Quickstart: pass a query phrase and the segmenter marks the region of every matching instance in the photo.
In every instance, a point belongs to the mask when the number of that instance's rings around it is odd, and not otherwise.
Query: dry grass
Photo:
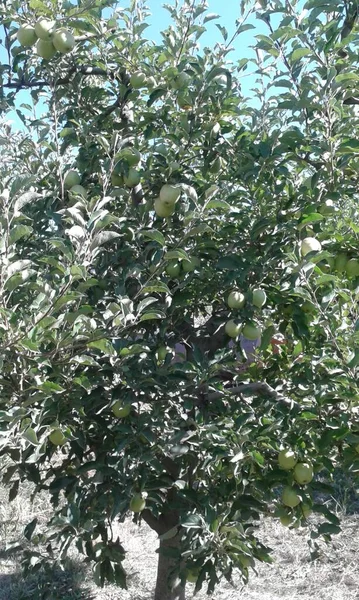
[[[214,595],[212,600],[264,600],[359,600],[359,560],[358,547],[359,518],[356,514],[343,517],[342,533],[335,537],[330,547],[321,542],[321,554],[315,562],[310,561],[307,540],[308,532],[304,529],[290,530],[273,521],[265,520],[260,527],[260,536],[274,551],[275,564],[271,565],[258,565],[258,577],[253,573],[250,583],[245,589],[240,584],[232,588],[224,581]],[[7,493],[0,487],[0,600],[84,600],[152,600],[156,569],[156,536],[145,524],[139,528],[129,520],[118,528],[120,539],[128,552],[125,564],[128,574],[129,590],[125,591],[109,586],[102,590],[91,584],[91,577],[78,556],[73,556],[64,572],[56,571],[51,574],[51,586],[46,595],[39,591],[40,575],[22,579],[18,554],[8,555],[4,552],[5,544],[15,539],[24,542],[22,535],[23,528],[35,515],[43,519],[49,509],[46,499],[39,497],[31,506],[27,487],[11,505],[7,501]],[[209,597],[203,592],[197,596],[198,600]],[[189,585],[188,598],[193,590]]]

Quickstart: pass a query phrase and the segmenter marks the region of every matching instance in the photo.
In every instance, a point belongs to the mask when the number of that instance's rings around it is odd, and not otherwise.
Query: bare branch
[[[70,68],[66,76],[62,78],[51,80],[42,80],[26,81],[25,78],[20,79],[16,82],[10,82],[3,85],[3,87],[13,89],[23,89],[37,87],[44,87],[58,85],[65,85],[71,82],[72,76],[77,73],[87,76],[94,76],[114,77],[114,72],[112,71],[103,69],[99,67],[95,67],[88,65],[83,65],[79,66],[74,66]]]
[[[264,382],[254,382],[256,383],[242,384],[237,386],[233,388],[226,389],[222,391],[213,393],[208,395],[208,401],[213,401],[221,398],[227,396],[232,396],[244,394],[258,394],[267,396],[279,402],[292,407],[299,407],[298,403],[290,399],[283,396],[274,390],[268,383]]]

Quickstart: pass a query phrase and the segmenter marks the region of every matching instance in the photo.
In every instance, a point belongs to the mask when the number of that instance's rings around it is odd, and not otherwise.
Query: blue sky
[[[235,22],[240,16],[240,0],[208,0],[208,12],[218,14],[220,18],[207,24],[208,30],[200,39],[201,47],[207,46],[211,47],[217,42],[223,42],[222,36],[216,25],[217,22],[226,27],[230,38],[235,31],[236,27]],[[235,61],[245,57],[254,57],[255,55],[251,47],[255,42],[255,35],[261,33],[268,34],[268,31],[264,23],[252,17],[248,22],[254,24],[256,28],[242,33],[235,41],[233,45],[234,50],[229,56],[231,60]],[[160,32],[164,30],[170,23],[170,14],[163,8],[164,0],[147,0],[147,4],[152,14],[150,20],[151,26],[146,30],[144,34],[147,38],[157,41],[161,40]],[[244,95],[250,95],[250,89],[254,82],[254,78],[250,76],[243,77],[242,88]],[[7,118],[12,120],[16,126],[22,127],[22,124],[18,118],[16,112],[12,111]],[[25,91],[18,96],[17,105],[29,101],[29,96]],[[0,46],[0,58],[1,62],[7,62],[7,55],[3,46]],[[119,3],[123,7],[128,6],[130,0],[126,0]],[[167,4],[174,4],[174,0],[167,0]],[[3,38],[2,31],[0,37]]]

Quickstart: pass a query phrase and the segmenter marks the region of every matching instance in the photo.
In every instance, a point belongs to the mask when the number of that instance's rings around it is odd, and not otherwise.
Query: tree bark
[[[176,559],[165,555],[160,552],[158,562],[157,576],[154,600],[185,600],[185,587],[181,585],[179,581],[175,583],[174,587],[170,589],[168,581],[169,574],[176,563]],[[180,534],[178,534],[174,537],[166,540],[161,540],[160,545],[160,550],[166,551],[167,548],[175,549],[180,547]]]

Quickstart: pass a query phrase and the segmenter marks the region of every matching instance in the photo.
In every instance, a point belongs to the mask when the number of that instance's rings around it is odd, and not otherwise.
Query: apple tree
[[[24,534],[45,541],[49,557],[32,545],[24,558],[28,569],[41,569],[49,559],[63,560],[73,544],[92,566],[96,582],[126,586],[125,549],[111,527],[131,514],[136,522],[144,521],[160,536],[155,600],[184,600],[186,581],[213,591],[220,580],[239,572],[245,583],[256,561],[271,561],[270,550],[260,542],[256,530],[261,517],[275,518],[290,527],[307,526],[314,554],[319,536],[328,540],[341,529],[339,521],[322,498],[331,493],[335,469],[342,468],[355,477],[359,468],[358,384],[359,346],[358,294],[359,272],[357,201],[358,173],[358,34],[355,2],[309,0],[302,8],[297,2],[277,0],[243,1],[231,35],[203,1],[184,0],[166,6],[171,22],[158,43],[145,38],[149,12],[143,0],[133,0],[123,9],[114,1],[7,0],[0,3],[3,45],[1,104],[4,120],[1,131],[0,229],[0,446],[3,479],[13,500],[22,481],[32,481],[35,492],[47,491],[54,511],[45,528],[33,519]],[[232,44],[259,21],[268,31],[257,35],[254,58],[231,59]],[[212,47],[201,46],[201,37],[209,26],[219,37]],[[9,110],[17,110],[21,131],[5,120]],[[253,79],[253,95],[247,99],[242,92],[242,81]],[[313,510],[322,516],[316,523],[306,520]]]

